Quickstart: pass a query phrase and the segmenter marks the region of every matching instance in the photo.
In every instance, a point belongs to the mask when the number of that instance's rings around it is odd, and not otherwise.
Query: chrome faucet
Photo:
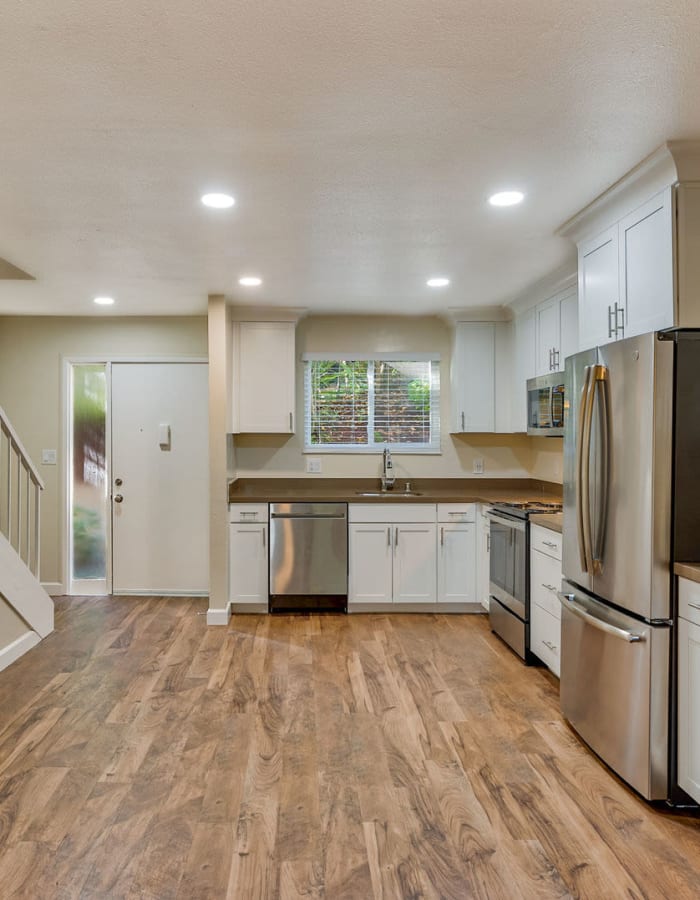
[[[392,490],[394,486],[395,480],[393,472],[393,466],[390,449],[385,448],[383,452],[383,473],[381,481],[382,485],[382,490]]]

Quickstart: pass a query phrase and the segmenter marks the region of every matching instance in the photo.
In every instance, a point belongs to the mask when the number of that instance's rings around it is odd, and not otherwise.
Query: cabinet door
[[[232,522],[229,526],[229,600],[235,603],[267,603],[269,599],[268,588],[268,526],[261,524],[250,525]]]
[[[537,347],[537,376],[544,375],[557,370],[556,361],[556,354],[559,350],[560,336],[559,307],[559,300],[555,299],[539,305],[536,309]]]
[[[560,620],[551,615],[548,611],[532,602],[530,613],[530,650],[547,665],[550,670],[559,678],[560,672],[560,647],[561,627]]]
[[[678,690],[678,782],[683,789],[700,804],[700,626],[679,617],[678,622],[679,671]]]
[[[566,358],[578,352],[579,347],[578,332],[579,325],[578,320],[578,299],[575,292],[561,299],[559,305],[560,332],[558,364],[557,369],[563,372]]]
[[[436,602],[437,589],[436,526],[432,524],[403,524],[394,526],[394,586],[393,597],[395,603],[429,603]]]
[[[609,330],[609,313],[619,301],[618,225],[615,225],[594,239],[579,245],[579,289],[578,293],[579,343],[581,350],[589,349],[614,339]]]
[[[266,322],[262,323],[243,322],[234,324],[233,339],[233,428],[235,433],[290,433],[294,431],[295,385],[295,327],[293,323]]]
[[[535,377],[537,373],[536,352],[536,318],[534,309],[531,309],[516,317],[514,324],[515,356],[513,395],[512,400],[512,423],[514,432],[527,432],[527,401],[526,384],[528,379]]]
[[[624,335],[620,332],[619,337],[636,335],[674,326],[673,247],[672,202],[670,187],[622,220],[619,227],[619,255],[621,298],[620,303],[624,310]]]
[[[392,603],[393,528],[388,524],[367,524],[350,524],[349,529],[349,600],[359,602]]]
[[[482,506],[481,509],[478,539],[477,577],[478,581],[478,599],[488,612],[490,603],[490,524],[485,512],[488,506]]]
[[[462,432],[493,433],[495,429],[495,328],[493,324],[467,323],[456,326],[453,344],[451,379],[452,432]]]
[[[438,602],[472,603],[476,601],[476,526],[472,524],[438,524]]]

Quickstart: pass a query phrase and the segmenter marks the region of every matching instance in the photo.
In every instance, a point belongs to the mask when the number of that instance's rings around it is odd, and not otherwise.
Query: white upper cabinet
[[[556,298],[539,305],[536,309],[536,345],[537,375],[544,375],[554,371],[558,371],[557,355],[560,351],[560,325],[559,302]]]
[[[234,322],[232,338],[232,429],[233,433],[294,433],[295,427],[295,324],[291,322]]]
[[[604,344],[615,338],[614,323],[615,310],[619,307],[619,270],[618,227],[614,226],[579,246],[579,298],[578,302],[579,340],[580,350]]]
[[[619,222],[620,319],[623,327],[618,336],[631,336],[674,326],[673,237],[672,198],[670,188],[656,196]]]
[[[578,305],[578,299],[575,291],[561,298],[559,303],[560,321],[559,370],[563,370],[566,358],[578,352],[579,348]]]
[[[514,369],[514,380],[512,402],[512,424],[514,432],[527,432],[527,401],[526,384],[529,379],[534,378],[537,374],[536,352],[537,348],[536,329],[536,310],[532,308],[516,316],[514,322],[515,362]]]
[[[451,432],[495,432],[496,423],[495,408],[496,341],[495,336],[497,326],[491,323],[459,323],[455,328],[452,348],[451,375]]]

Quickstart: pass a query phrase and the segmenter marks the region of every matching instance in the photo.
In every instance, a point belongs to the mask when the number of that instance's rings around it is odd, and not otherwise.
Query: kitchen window
[[[438,354],[390,354],[369,356],[351,355],[305,354],[304,359],[305,452],[380,452],[387,447],[395,452],[416,453],[440,453],[440,363]]]

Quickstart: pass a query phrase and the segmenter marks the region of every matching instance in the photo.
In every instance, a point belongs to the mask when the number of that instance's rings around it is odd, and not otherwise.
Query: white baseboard
[[[209,608],[207,611],[207,625],[220,626],[228,626],[231,614],[229,605],[225,608]]]
[[[233,602],[230,607],[232,613],[237,614],[267,614],[269,611],[269,604],[265,602],[261,603],[239,603]]]
[[[39,643],[41,639],[35,631],[28,631],[0,651],[0,671],[6,668]]]
[[[61,596],[66,594],[65,588],[62,583],[54,582],[42,582],[42,586],[47,593],[52,597],[57,596]]]

